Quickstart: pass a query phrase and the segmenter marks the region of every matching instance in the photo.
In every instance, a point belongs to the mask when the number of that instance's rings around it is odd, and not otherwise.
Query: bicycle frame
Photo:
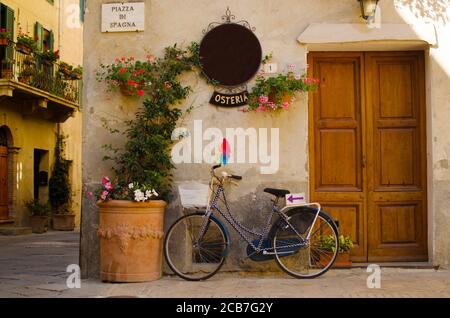
[[[295,233],[301,240],[298,246],[302,246],[308,242],[313,228],[320,211],[320,205],[317,203],[313,203],[301,204],[293,206],[287,206],[281,209],[278,206],[278,198],[272,201],[272,208],[270,213],[268,216],[262,233],[256,232],[248,228],[243,224],[234,218],[228,206],[228,205],[223,184],[224,177],[220,180],[214,174],[211,183],[211,188],[208,199],[208,203],[203,223],[200,229],[199,238],[202,238],[206,231],[210,216],[216,211],[220,213],[220,214],[247,243],[258,253],[262,251],[265,254],[272,254],[273,247],[262,247],[263,242],[267,238],[270,231],[273,216],[276,212],[280,217]],[[303,237],[289,222],[289,217],[284,212],[292,208],[313,205],[317,206],[317,212],[306,237]],[[221,194],[227,210],[226,213],[219,208],[218,203]],[[257,244],[255,245],[251,239],[247,237],[247,234],[259,237]]]

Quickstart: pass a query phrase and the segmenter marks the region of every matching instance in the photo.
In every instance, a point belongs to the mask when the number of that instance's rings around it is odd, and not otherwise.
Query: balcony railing
[[[72,103],[79,105],[80,101],[81,82],[79,78],[57,63],[51,62],[45,59],[37,53],[29,53],[24,51],[13,42],[9,42],[9,44],[3,47],[3,56],[0,67],[0,78],[19,82],[46,92]]]

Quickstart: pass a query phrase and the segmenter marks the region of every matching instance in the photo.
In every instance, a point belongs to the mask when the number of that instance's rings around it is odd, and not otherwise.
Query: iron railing
[[[44,91],[79,105],[80,104],[81,82],[80,78],[73,73],[69,71],[58,63],[52,62],[45,59],[38,53],[34,53],[28,52],[23,48],[12,42],[10,42],[1,48],[2,54],[0,78],[13,80]]]

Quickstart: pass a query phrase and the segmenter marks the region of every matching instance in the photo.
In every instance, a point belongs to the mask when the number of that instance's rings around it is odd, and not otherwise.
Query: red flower
[[[143,90],[138,90],[137,92],[138,96],[143,96],[144,92]]]
[[[122,67],[119,71],[120,74],[127,72],[127,69],[123,68]]]
[[[135,85],[135,82],[132,80],[128,80],[128,85],[133,86]]]

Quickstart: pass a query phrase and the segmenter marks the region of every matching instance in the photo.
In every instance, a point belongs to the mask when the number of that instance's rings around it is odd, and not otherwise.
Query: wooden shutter
[[[37,46],[38,51],[42,51],[43,49],[43,29],[42,25],[38,22],[36,22],[35,25],[35,38]]]
[[[50,31],[49,34],[49,47],[52,52],[54,49],[54,35],[53,31]]]
[[[5,13],[6,19],[6,28],[10,33],[9,40],[13,41],[14,39],[14,11],[10,8],[5,6],[6,10],[6,15]],[[8,68],[12,69],[14,62],[13,63],[14,57],[14,51],[13,47],[8,45],[6,48],[6,55]]]

